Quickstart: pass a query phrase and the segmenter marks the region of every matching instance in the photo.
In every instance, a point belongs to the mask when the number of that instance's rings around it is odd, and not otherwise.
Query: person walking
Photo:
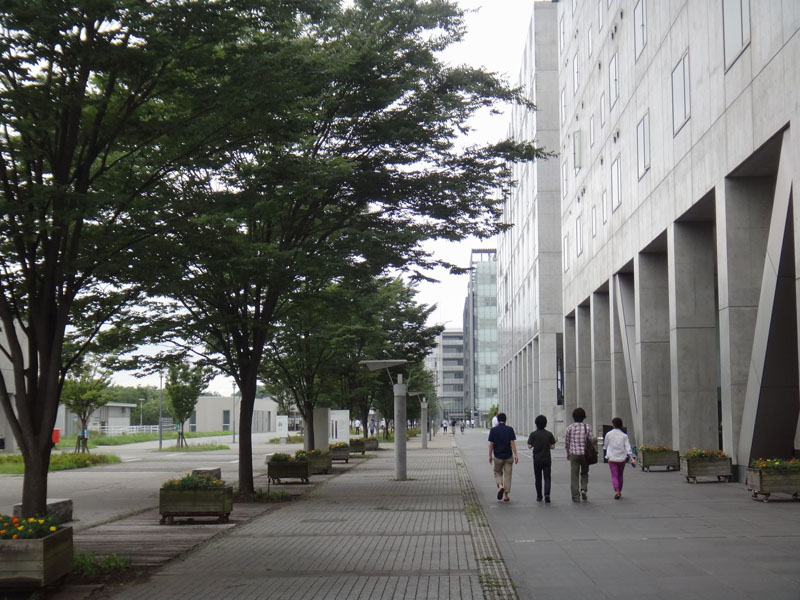
[[[516,436],[513,428],[506,425],[506,415],[502,413],[497,413],[498,425],[492,428],[489,433],[489,463],[493,465],[493,472],[498,489],[497,496],[498,500],[508,501],[511,488],[513,464],[518,463],[518,455],[515,442]]]
[[[536,430],[530,433],[527,442],[528,448],[533,450],[533,461],[534,479],[537,496],[537,501],[541,502],[543,498],[542,479],[544,479],[544,501],[550,504],[551,478],[551,455],[550,450],[555,448],[556,440],[552,433],[546,430],[547,422],[547,418],[543,415],[538,415],[535,420]]]
[[[613,428],[604,438],[603,447],[605,451],[611,473],[612,485],[615,492],[614,499],[620,499],[623,485],[623,475],[626,461],[629,459],[635,468],[635,458],[632,452],[628,436],[622,429],[623,423],[622,418],[616,417],[612,419]]]
[[[571,493],[573,501],[587,500],[589,467],[584,456],[586,444],[590,442],[594,443],[596,438],[592,435],[591,428],[583,422],[586,417],[585,409],[578,407],[572,413],[573,423],[568,426],[565,435],[565,447],[567,454],[567,458],[570,462],[570,479]]]

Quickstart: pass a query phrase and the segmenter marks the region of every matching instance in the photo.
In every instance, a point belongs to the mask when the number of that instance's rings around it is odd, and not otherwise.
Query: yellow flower
[[[56,531],[56,527],[54,526],[52,526],[48,529],[52,532]]]
[[[39,525],[44,524],[44,520],[43,519],[39,519],[38,522]]]

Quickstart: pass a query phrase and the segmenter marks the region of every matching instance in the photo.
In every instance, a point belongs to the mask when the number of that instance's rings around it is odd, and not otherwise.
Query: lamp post
[[[232,385],[232,406],[231,417],[232,439],[232,443],[236,443],[235,418],[235,402],[236,388],[236,384],[235,379]]]
[[[371,371],[386,369],[393,386],[394,402],[394,433],[395,455],[395,479],[399,481],[405,481],[407,469],[406,450],[406,431],[407,427],[406,408],[407,384],[403,383],[403,375],[398,373],[396,384],[392,379],[389,368],[406,364],[408,361],[404,359],[390,359],[388,360],[363,360],[358,363],[364,365]]]
[[[421,396],[420,405],[420,419],[421,429],[422,449],[427,449],[428,436],[427,433],[430,429],[428,421],[428,404],[422,392],[408,392],[409,396]]]
[[[159,370],[159,424],[158,428],[159,434],[159,449],[162,449],[163,443],[163,421],[162,417],[163,411],[163,372]]]
[[[144,399],[140,397],[139,402],[140,423],[140,431],[139,431],[141,434],[141,429],[143,425],[143,415],[142,415]]]

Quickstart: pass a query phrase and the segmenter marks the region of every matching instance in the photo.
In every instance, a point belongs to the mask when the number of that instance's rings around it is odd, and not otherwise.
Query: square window
[[[621,203],[620,184],[621,174],[620,157],[618,155],[611,165],[611,195],[612,211],[617,209]]]
[[[601,128],[605,123],[605,93],[603,92],[600,97],[600,104],[599,108],[600,116],[600,122]]]
[[[609,63],[609,111],[615,104],[619,95],[617,54],[616,52]]]
[[[646,25],[645,0],[639,0],[634,8],[634,35],[635,55],[638,60],[647,41],[646,36]]]
[[[723,14],[723,30],[725,65],[726,69],[736,61],[750,42],[750,13],[749,0],[723,0],[722,4]]]
[[[595,139],[594,124],[594,115],[593,113],[590,117],[589,126],[589,139],[590,147],[594,146]]]
[[[640,121],[637,126],[637,165],[639,178],[643,177],[650,167],[650,155],[649,148],[650,144],[649,123],[649,112],[647,112]]]
[[[608,206],[607,191],[603,189],[602,196],[602,220],[604,224],[607,223],[608,217]]]
[[[687,51],[681,58],[672,72],[672,101],[673,123],[673,133],[677,133],[689,119],[690,115],[689,71],[689,55]]]
[[[592,205],[592,238],[596,237],[597,229],[597,214],[596,205]]]

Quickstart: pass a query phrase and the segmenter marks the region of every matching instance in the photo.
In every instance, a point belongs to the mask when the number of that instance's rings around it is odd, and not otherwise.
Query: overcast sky
[[[463,42],[450,48],[443,58],[449,62],[456,64],[469,64],[503,74],[512,84],[516,83],[527,30],[532,10],[532,2],[528,0],[458,0],[458,4],[464,9],[476,11],[467,16],[468,32]],[[429,305],[437,304],[437,308],[431,316],[432,322],[444,324],[448,327],[461,327],[464,301],[467,291],[467,275],[453,276],[440,268],[427,274],[438,279],[440,283],[419,283],[417,301]],[[436,257],[465,267],[469,266],[469,255],[472,248],[494,248],[494,241],[472,239],[459,243],[438,243],[430,245]],[[507,133],[509,119],[505,116],[493,117],[485,115],[471,123],[474,129],[467,143],[472,144],[503,139]],[[158,375],[139,379],[130,373],[119,373],[112,378],[117,385],[144,386],[150,385],[159,387]],[[230,396],[232,388],[232,379],[228,377],[217,377],[208,388],[224,396]]]
[[[468,32],[465,39],[461,44],[451,47],[444,57],[450,62],[460,64],[464,63],[484,68],[505,75],[512,84],[516,85],[533,3],[529,0],[458,0],[458,4],[463,8],[477,11],[468,15]],[[456,328],[461,328],[464,302],[467,291],[468,275],[454,276],[442,268],[431,273],[441,283],[419,283],[417,300],[423,304],[438,305],[431,318],[432,322]],[[441,242],[431,245],[437,257],[465,267],[469,265],[470,251],[474,248],[495,248],[494,240],[471,239],[460,243]],[[473,122],[474,132],[469,143],[478,143],[502,139],[507,135],[509,118],[505,116],[490,117],[485,115]]]

